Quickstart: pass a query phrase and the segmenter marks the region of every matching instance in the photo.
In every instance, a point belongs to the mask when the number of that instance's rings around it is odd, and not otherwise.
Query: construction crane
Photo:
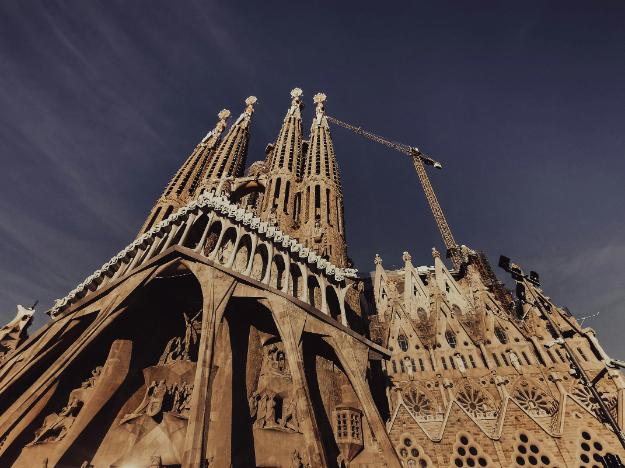
[[[422,152],[416,147],[412,147],[407,145],[389,140],[355,126],[349,124],[333,117],[326,115],[328,121],[351,131],[372,141],[376,142],[396,151],[403,153],[411,157],[420,182],[447,251],[447,255],[451,260],[454,268],[459,269],[462,262],[462,258],[460,250],[454,238],[432,186],[426,171],[425,165],[429,165],[442,170],[442,165]]]

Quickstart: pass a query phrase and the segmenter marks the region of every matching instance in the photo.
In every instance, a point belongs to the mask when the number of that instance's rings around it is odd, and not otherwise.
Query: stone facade
[[[497,280],[484,256],[464,247],[462,267],[451,271],[433,249],[433,266],[414,266],[407,252],[401,270],[385,270],[378,256],[372,275],[357,275],[347,258],[340,179],[322,94],[315,95],[315,114],[308,141],[302,137],[302,90],[296,89],[275,143],[268,145],[265,158],[243,174],[255,98],[247,98],[245,110],[222,139],[229,111],[221,111],[218,124],[198,145],[156,202],[137,238],[47,311],[53,320],[28,339],[26,331],[34,310],[20,308],[18,317],[0,331],[0,466],[33,467],[393,467],[622,466],[623,448],[619,440],[625,419],[625,382],[589,328],[582,328],[571,314],[553,304],[537,285],[520,278],[523,289],[516,300]]]

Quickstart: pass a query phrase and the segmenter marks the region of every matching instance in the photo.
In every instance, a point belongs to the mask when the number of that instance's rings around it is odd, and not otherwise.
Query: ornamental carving
[[[491,398],[483,391],[468,384],[465,384],[456,395],[456,400],[465,411],[476,418],[483,417],[491,417],[496,416],[495,406]]]
[[[515,389],[512,396],[518,402],[521,407],[533,416],[551,416],[557,412],[558,405],[556,401],[548,396],[544,391],[526,381],[522,381]]]
[[[45,417],[43,424],[35,433],[34,439],[29,445],[39,444],[59,441],[65,437],[92,392],[101,373],[102,367],[98,366],[92,371],[92,375],[82,383],[80,387],[72,391],[69,395],[68,401],[64,407],[57,413],[54,412]]]

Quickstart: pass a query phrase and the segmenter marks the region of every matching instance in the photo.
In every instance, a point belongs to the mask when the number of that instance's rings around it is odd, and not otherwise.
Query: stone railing
[[[238,205],[232,203],[224,197],[206,193],[171,215],[138,238],[88,277],[66,296],[57,300],[48,312],[54,319],[79,300],[104,288],[137,270],[148,261],[174,245],[185,247],[224,267],[288,294],[320,310],[347,326],[345,296],[351,284],[345,282],[345,278],[354,278],[358,270],[339,268],[279,230]]]

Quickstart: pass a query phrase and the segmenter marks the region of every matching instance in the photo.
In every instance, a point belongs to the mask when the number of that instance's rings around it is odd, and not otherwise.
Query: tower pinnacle
[[[254,109],[254,105],[259,100],[254,96],[249,96],[245,101],[246,107],[232,126],[226,136],[221,142],[217,148],[201,184],[203,190],[215,189],[222,186],[224,180],[231,177],[236,177],[240,175],[243,169],[247,155],[247,147],[249,140],[249,126]]]
[[[231,114],[229,110],[223,108],[218,114],[219,119],[215,126],[198,144],[194,150],[177,172],[153,207],[139,233],[143,233],[159,222],[167,217],[176,209],[188,202],[188,199],[195,196],[200,182],[204,176],[207,166],[215,151],[216,147],[227,124],[227,120]]]

